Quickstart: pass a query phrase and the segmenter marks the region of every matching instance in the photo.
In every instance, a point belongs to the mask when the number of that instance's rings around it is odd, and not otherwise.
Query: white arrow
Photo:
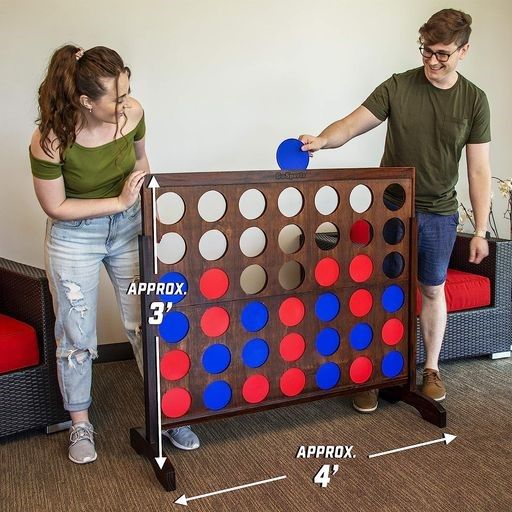
[[[368,455],[368,458],[371,458],[389,454],[414,448],[428,445],[441,442],[445,442],[447,445],[453,441],[457,436],[452,435],[445,433],[443,438],[418,444],[404,447],[379,453],[373,454]]]
[[[182,505],[187,506],[189,501],[198,499],[214,495],[228,492],[244,488],[263,484],[287,478],[285,474],[284,476],[277,477],[257,482],[242,485],[209,493],[187,498],[185,494],[179,497],[174,503]]]
[[[153,242],[154,264],[154,274],[157,274],[158,270],[157,269],[157,249],[156,226],[156,188],[160,187],[158,182],[155,176],[153,175],[148,184],[148,188],[152,189],[152,211],[153,233]]]
[[[160,384],[160,367],[159,344],[159,337],[157,336],[155,337],[156,343],[156,369],[157,391],[157,399],[158,421],[158,446],[159,456],[154,458],[161,470],[167,458],[162,456],[162,446],[161,423],[161,407]]]

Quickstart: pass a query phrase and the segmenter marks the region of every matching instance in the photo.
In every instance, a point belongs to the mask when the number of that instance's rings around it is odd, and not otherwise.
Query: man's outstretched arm
[[[321,149],[336,148],[341,146],[353,138],[366,132],[374,128],[383,122],[375,116],[365,106],[360,106],[350,114],[342,119],[333,123],[323,130],[318,136],[314,136],[305,134],[298,137],[304,144],[301,150],[313,152]]]

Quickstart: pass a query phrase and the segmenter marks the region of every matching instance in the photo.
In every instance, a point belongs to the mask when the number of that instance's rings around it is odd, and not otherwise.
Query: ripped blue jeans
[[[97,346],[96,323],[100,268],[104,265],[113,284],[123,324],[128,338],[133,348],[136,359],[142,374],[142,351],[140,333],[140,301],[138,296],[126,294],[129,284],[139,276],[138,237],[141,225],[140,203],[139,201],[122,213],[102,217],[71,221],[63,221],[48,219],[45,243],[45,264],[56,317],[55,330],[58,379],[65,409],[69,411],[79,411],[88,409],[91,403],[92,360],[97,357]]]

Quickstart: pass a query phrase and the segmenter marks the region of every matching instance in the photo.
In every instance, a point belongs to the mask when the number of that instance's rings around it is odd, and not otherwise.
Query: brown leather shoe
[[[374,389],[375,390],[371,390],[358,393],[353,396],[352,407],[357,411],[363,413],[370,413],[376,410],[378,406],[378,390]]]
[[[446,395],[446,389],[441,379],[439,371],[434,370],[429,368],[425,368],[423,372],[423,383],[421,388],[421,392],[425,395],[437,401],[441,401],[445,399]]]

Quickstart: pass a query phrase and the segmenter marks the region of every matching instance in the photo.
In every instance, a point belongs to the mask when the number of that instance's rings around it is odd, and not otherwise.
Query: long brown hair
[[[449,45],[453,42],[459,47],[468,43],[471,32],[472,19],[470,15],[458,10],[452,9],[444,9],[431,16],[429,20],[419,29],[420,36],[419,43],[424,44],[432,45],[440,43]]]
[[[55,51],[50,61],[46,76],[39,88],[38,94],[39,114],[37,121],[41,133],[40,144],[44,152],[51,157],[54,149],[53,142],[57,142],[61,161],[65,150],[75,142],[77,132],[84,127],[86,120],[79,99],[81,95],[86,95],[92,100],[97,100],[106,93],[102,79],[115,78],[116,96],[118,92],[118,78],[121,73],[126,72],[130,77],[130,70],[124,64],[118,53],[106,47],[98,46],[81,53],[81,48],[73,45],[65,45]],[[55,141],[49,141],[49,134],[52,129],[56,137]],[[116,133],[115,138],[118,132],[118,124],[116,115]]]

